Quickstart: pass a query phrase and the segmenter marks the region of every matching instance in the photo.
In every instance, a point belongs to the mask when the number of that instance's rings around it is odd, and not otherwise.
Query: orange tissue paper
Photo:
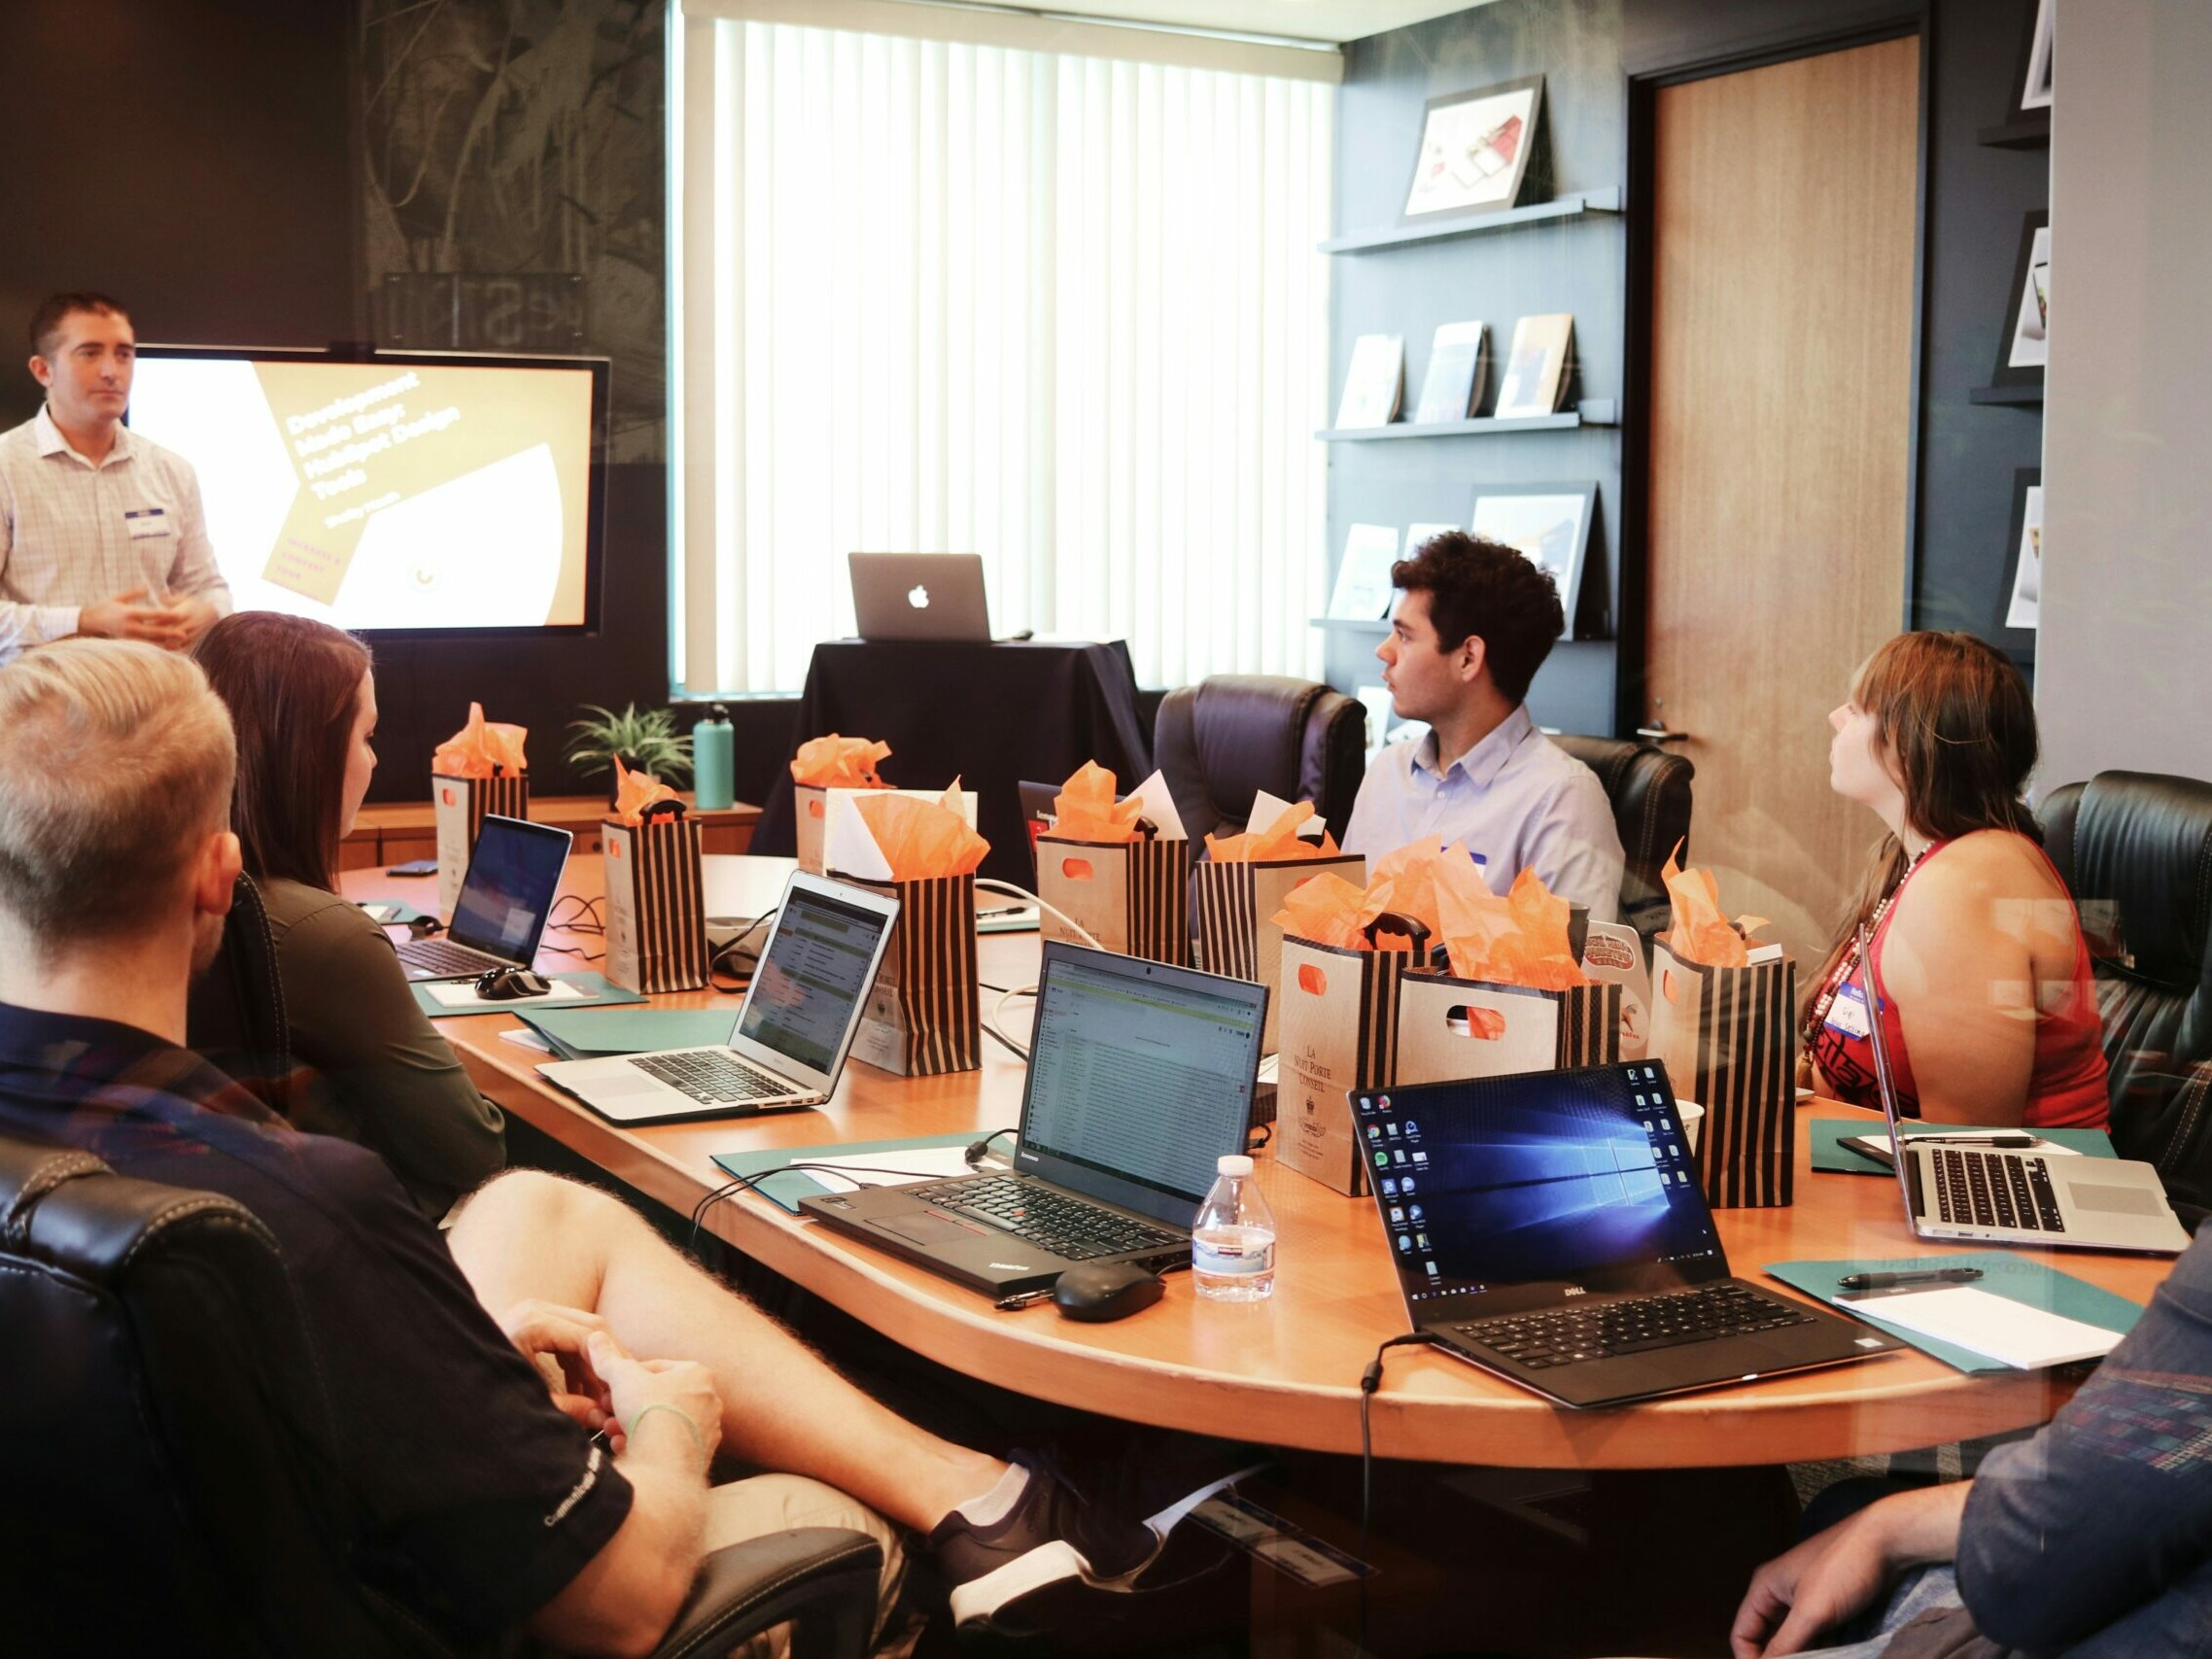
[[[1143,803],[1141,798],[1116,803],[1117,780],[1115,773],[1088,760],[1064,784],[1054,803],[1055,821],[1050,833],[1056,838],[1095,843],[1123,844],[1139,839]]]
[[[682,816],[683,802],[674,789],[642,771],[632,771],[624,766],[618,755],[612,760],[619,778],[613,815],[622,823],[634,826],[643,823],[646,811],[661,802],[675,802],[677,807],[676,816]]]
[[[1431,836],[1405,846],[1370,863],[1362,922],[1370,922],[1386,912],[1419,922],[1434,941],[1442,935],[1439,894],[1448,890],[1462,895],[1469,905],[1492,897],[1480,870],[1462,845],[1444,846],[1438,837]]]
[[[988,851],[988,843],[968,825],[960,809],[960,786],[957,778],[940,802],[896,793],[852,801],[884,859],[893,881],[917,881],[973,874]]]
[[[831,734],[803,743],[789,764],[794,782],[806,786],[858,788],[886,788],[876,767],[892,752],[886,743]]]
[[[1676,853],[1670,853],[1662,877],[1672,902],[1672,926],[1662,940],[1676,955],[1684,960],[1713,967],[1744,967],[1747,961],[1749,933],[1768,924],[1767,918],[1745,915],[1730,922],[1721,912],[1715,879],[1710,870],[1695,867],[1685,870],[1677,864]]]
[[[1438,888],[1441,934],[1453,977],[1542,990],[1568,990],[1590,983],[1574,958],[1569,940],[1570,906],[1566,900],[1550,893],[1533,870],[1523,869],[1506,896],[1472,891],[1457,881]]]
[[[1337,949],[1361,950],[1379,948],[1367,939],[1361,916],[1366,899],[1365,890],[1330,872],[1301,882],[1283,900],[1283,907],[1271,919],[1286,935]],[[1383,933],[1378,940],[1380,950],[1409,950],[1411,940],[1402,934]]]
[[[480,703],[470,702],[467,721],[463,728],[433,750],[432,774],[465,778],[489,778],[504,774],[519,775],[528,771],[524,748],[526,729],[516,725],[487,722]]]
[[[1317,810],[1311,802],[1301,802],[1292,806],[1263,830],[1253,830],[1226,837],[1206,836],[1207,857],[1215,863],[1249,862],[1286,862],[1336,857],[1340,849],[1326,831],[1318,842],[1302,838],[1297,831],[1315,816]]]

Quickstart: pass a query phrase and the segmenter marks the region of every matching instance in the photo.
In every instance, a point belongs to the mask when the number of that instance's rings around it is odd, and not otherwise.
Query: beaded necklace
[[[1802,1040],[1809,1046],[1815,1041],[1844,985],[1855,976],[1859,967],[1859,933],[1855,928],[1853,938],[1839,960],[1836,972],[1831,975],[1820,996],[1809,1010],[1801,1033]],[[1932,843],[1911,856],[1897,881],[1877,905],[1869,916],[1863,935],[1870,942],[1877,937],[1883,921],[1902,888],[1918,865],[1935,847]],[[1869,1009],[1869,1018],[1874,1018],[1874,1011]]]

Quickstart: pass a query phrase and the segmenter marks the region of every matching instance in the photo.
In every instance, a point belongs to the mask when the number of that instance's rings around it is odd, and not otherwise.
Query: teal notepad
[[[1812,1119],[1809,1123],[1812,1139],[1812,1166],[1813,1170],[1888,1176],[1890,1168],[1839,1144],[1847,1136],[1883,1133],[1883,1119]],[[2085,1156],[2112,1158],[2116,1156],[2107,1133],[2101,1129],[2041,1128],[2027,1131]],[[1946,1124],[1939,1131],[1964,1134],[2013,1132],[2018,1129],[1982,1128]],[[1935,1126],[1918,1123],[1901,1131],[1909,1135],[1939,1132]]]
[[[733,1177],[756,1177],[812,1156],[843,1158],[966,1145],[977,1137],[973,1134],[954,1134],[906,1139],[768,1149],[763,1151],[713,1155],[713,1161]],[[787,1211],[798,1215],[800,1198],[829,1191],[805,1170],[786,1170],[783,1174],[768,1176],[756,1189]],[[885,1167],[897,1168],[896,1162],[887,1160]]]
[[[431,919],[430,914],[399,900],[361,901],[360,908],[380,925],[391,926],[403,925],[418,919]]]
[[[643,1003],[646,999],[639,994],[614,986],[600,974],[588,969],[549,976],[571,985],[586,993],[580,998],[564,998],[557,1007],[564,1011]],[[513,1001],[450,1008],[436,1001],[430,993],[427,984],[417,981],[411,987],[419,1006],[432,1020],[505,1013],[527,1017],[526,1011],[536,1012],[536,1005],[528,1000],[518,1003]],[[722,1016],[724,1037],[733,1020],[727,1013]]]
[[[735,1008],[675,1010],[628,1007],[594,1009],[569,1002],[558,1007],[536,1007],[515,1012],[568,1057],[585,1058],[727,1044],[735,1026]]]
[[[2140,1304],[2005,1250],[1985,1250],[1953,1255],[1891,1259],[1783,1262],[1765,1264],[1765,1272],[1832,1306],[1840,1278],[1849,1273],[1916,1271],[1954,1267],[1980,1267],[1984,1276],[1971,1286],[2028,1306],[2118,1332],[2127,1332],[2144,1311]],[[2010,1372],[2016,1368],[1996,1360],[1890,1324],[1879,1316],[1879,1296],[1840,1305],[1840,1309],[1969,1374]]]

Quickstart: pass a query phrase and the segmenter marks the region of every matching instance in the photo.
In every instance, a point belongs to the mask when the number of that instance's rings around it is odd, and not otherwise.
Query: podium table
[[[1135,676],[1125,642],[905,642],[846,640],[815,646],[793,732],[793,745],[832,733],[887,742],[893,752],[882,768],[884,780],[901,787],[944,788],[957,776],[978,795],[978,829],[992,847],[979,874],[1028,886],[1034,876],[1016,785],[1023,779],[1058,783],[1089,759],[1113,770],[1124,790],[1151,772],[1151,743],[1137,713]],[[778,768],[751,847],[757,853],[789,855],[795,850],[792,785],[787,768]]]

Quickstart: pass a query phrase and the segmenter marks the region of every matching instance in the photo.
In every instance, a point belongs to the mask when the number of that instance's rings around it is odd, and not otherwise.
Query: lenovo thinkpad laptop
[[[889,938],[899,901],[825,879],[795,872],[789,881],[726,1045],[541,1064],[539,1073],[609,1120],[635,1124],[798,1109],[822,1104],[833,1091]]]
[[[863,640],[986,641],[991,639],[982,557],[977,554],[886,554],[851,553],[848,562],[858,634]]]
[[[1867,932],[1859,934],[1859,975],[1891,1153],[1911,1227],[1919,1238],[2025,1244],[2050,1248],[2093,1248],[2175,1255],[2188,1248],[2191,1238],[2172,1211],[2157,1169],[2147,1162],[2050,1154],[2043,1151],[1946,1146],[1933,1133],[1900,1137],[1898,1096],[1874,985]]]
[[[572,842],[571,832],[519,819],[488,814],[483,820],[446,937],[409,941],[397,947],[407,980],[421,982],[472,977],[493,970],[533,964]]]
[[[1452,1354],[1571,1407],[1607,1405],[1856,1360],[1899,1345],[1877,1331],[1733,1278],[1683,1136],[1664,1067],[1655,1061],[1378,1090],[1350,1096],[1390,1254],[1414,1329]]]
[[[1012,1173],[801,1198],[801,1209],[814,1219],[994,1296],[1043,1288],[1079,1262],[1136,1262],[1158,1272],[1189,1265],[1191,1223],[1217,1174],[1218,1158],[1244,1151],[1268,994],[1261,985],[1049,941],[1043,949],[1032,1048]]]

